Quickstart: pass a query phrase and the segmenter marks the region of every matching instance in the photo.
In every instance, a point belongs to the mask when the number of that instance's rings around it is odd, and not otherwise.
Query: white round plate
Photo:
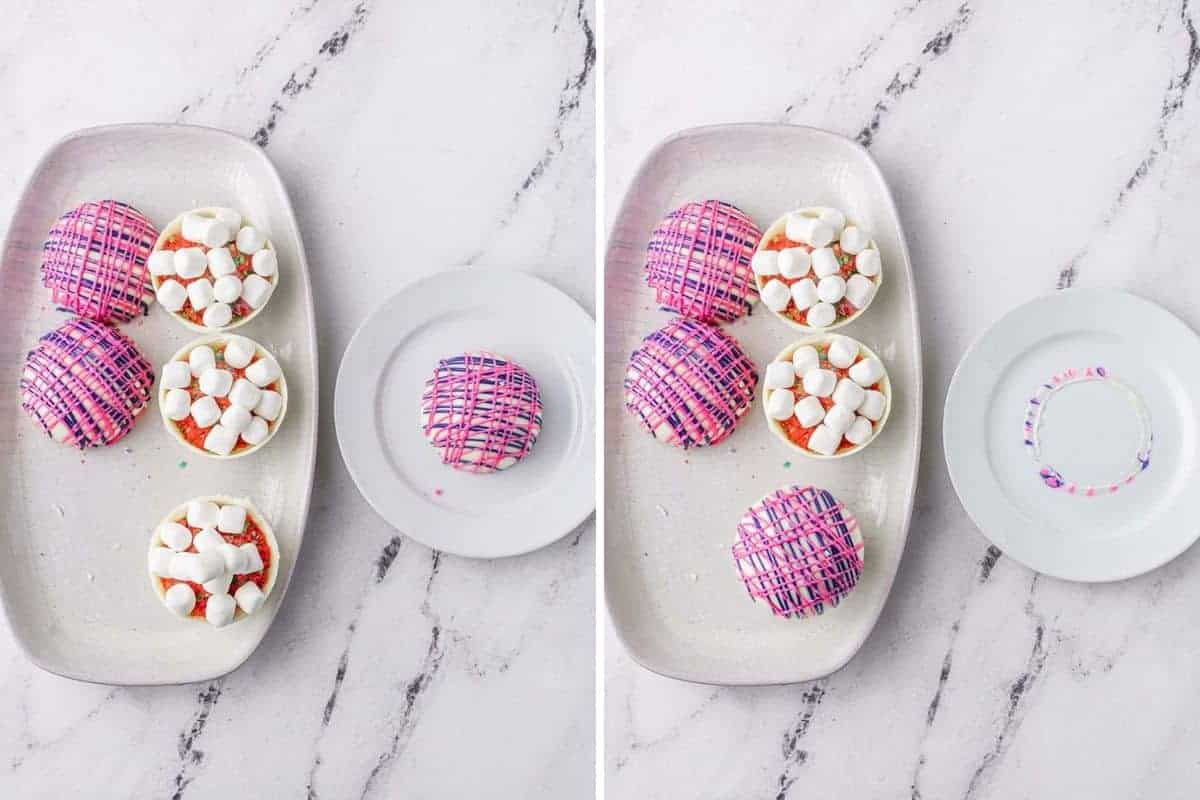
[[[594,321],[565,293],[524,273],[471,268],[438,273],[409,286],[385,302],[358,329],[343,355],[335,392],[335,425],[343,460],[365,499],[395,528],[432,548],[464,556],[489,558],[522,554],[552,543],[578,526],[594,510]],[[441,358],[479,349],[490,351],[526,367],[538,383],[544,407],[542,431],[530,455],[511,468],[492,474],[467,474],[442,464],[439,454],[425,439],[420,423],[420,404],[423,387]]]
[[[1005,554],[1039,572],[1073,581],[1109,581],[1132,577],[1163,565],[1187,549],[1200,536],[1200,495],[1188,479],[1197,469],[1196,403],[1200,396],[1200,337],[1173,315],[1151,302],[1127,293],[1107,290],[1066,290],[1025,304],[1003,317],[968,350],[951,381],[945,408],[943,438],[949,474],[962,503],[980,530]],[[1117,491],[1100,490],[1093,496],[1048,486],[1025,442],[1024,424],[1031,397],[1058,372],[1098,367],[1138,395],[1148,413],[1153,442],[1149,466]],[[1073,483],[1105,487],[1130,471],[1141,435],[1136,406],[1129,394],[1112,381],[1088,381],[1067,385],[1045,402],[1041,426],[1042,459]]]

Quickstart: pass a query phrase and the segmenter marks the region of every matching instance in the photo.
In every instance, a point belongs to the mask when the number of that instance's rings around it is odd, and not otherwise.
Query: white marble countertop
[[[949,484],[941,448],[942,402],[954,368],[969,342],[1006,311],[1035,296],[1071,285],[1127,288],[1144,294],[1200,329],[1200,274],[1193,263],[1200,110],[1193,79],[1200,55],[1194,10],[1186,3],[978,3],[962,0],[770,2],[703,5],[669,0],[661,3],[609,2],[606,26],[606,213],[610,220],[639,160],[660,138],[681,128],[721,121],[781,121],[831,128],[867,144],[891,183],[906,229],[917,278],[925,351],[925,437],[915,515],[894,592],[872,636],[848,666],[823,681],[797,686],[739,689],[690,685],[659,677],[633,664],[611,632],[607,639],[606,755],[608,796],[612,798],[1014,798],[1023,797],[1114,798],[1194,796],[1200,772],[1191,738],[1200,726],[1200,628],[1194,622],[1200,595],[1200,548],[1149,575],[1112,585],[1079,585],[1039,577],[992,549],[966,516]]]
[[[15,0],[0,27],[0,90],[7,116],[0,138],[0,220],[7,221],[35,161],[60,135],[85,126],[132,121],[177,121],[222,127],[255,139],[275,161],[292,193],[312,268],[321,342],[321,438],[309,529],[288,596],[270,634],[243,668],[206,686],[115,688],[75,683],[43,673],[26,661],[0,622],[0,797],[37,797],[586,797],[593,786],[593,526],[589,521],[558,544],[527,557],[485,563],[437,555],[391,530],[359,497],[342,463],[333,433],[332,396],[338,362],[351,334],[368,311],[408,282],[439,268],[465,263],[532,270],[593,309],[593,11],[588,0],[536,0],[524,3],[378,3],[371,0],[294,0],[294,5],[272,3],[130,4],[123,8]]]

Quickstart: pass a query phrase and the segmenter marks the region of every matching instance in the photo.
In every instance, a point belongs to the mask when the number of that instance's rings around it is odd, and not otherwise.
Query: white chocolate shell
[[[869,278],[875,285],[875,290],[865,306],[857,310],[855,314],[840,319],[831,325],[823,328],[816,328],[801,324],[788,317],[785,312],[777,312],[767,308],[766,310],[790,327],[804,334],[825,334],[838,329],[857,319],[870,307],[882,286],[884,270],[881,269],[878,275]],[[764,233],[756,251],[763,250],[766,243],[785,231],[788,214],[784,214],[771,224]],[[821,207],[804,207],[788,213],[797,213],[807,216],[817,217],[825,209]],[[761,276],[755,275],[756,283],[760,291],[765,284],[772,276]],[[879,249],[876,241],[871,238],[866,249]],[[857,223],[847,217],[846,226],[855,226]]]
[[[266,308],[278,290],[281,269],[277,269],[274,275],[268,278],[273,285],[271,295],[263,305],[242,318],[233,320],[230,324],[219,328],[215,328],[193,322],[178,312],[166,312],[187,328],[196,332],[208,334],[231,331],[245,324],[254,318]],[[183,218],[188,214],[195,214],[211,217],[215,216],[217,207],[201,207],[181,213],[163,228],[155,243],[153,251],[158,251],[162,248],[167,239],[181,231]],[[168,280],[172,276],[158,276],[150,275],[155,293],[163,281]],[[264,246],[265,249],[275,250],[272,241],[268,238]],[[243,224],[253,224],[243,215]]]
[[[235,498],[223,495],[211,495],[193,498],[177,507],[165,516],[156,526],[150,537],[147,554],[156,547],[164,546],[158,535],[158,528],[163,524],[169,522],[179,522],[185,520],[188,504],[193,500],[213,502],[220,506],[237,505],[246,509],[248,519],[254,522],[266,539],[271,555],[271,562],[268,568],[266,581],[263,589],[264,601],[269,598],[276,581],[280,565],[280,550],[272,528],[248,498]],[[151,585],[160,602],[164,601],[165,591],[160,577],[147,570]],[[247,616],[239,607],[235,607],[234,623]],[[190,616],[186,620],[208,624],[204,617]]]
[[[871,437],[865,442],[828,455],[822,454],[796,444],[788,437],[780,422],[766,414],[767,397],[771,390],[766,389],[764,381],[762,393],[762,404],[769,428],[783,443],[793,450],[809,458],[820,460],[829,460],[841,458],[854,454],[867,447],[878,438],[888,420],[892,406],[893,394],[886,363],[873,351],[859,340],[839,334],[857,343],[863,356],[876,358],[884,369],[884,374],[878,383],[885,402],[883,414],[878,421],[872,424],[873,431]],[[827,347],[836,336],[823,333],[795,341],[782,350],[772,361],[791,361],[794,351],[800,347],[807,345]]]
[[[215,459],[233,459],[246,456],[257,451],[269,443],[285,419],[288,406],[288,393],[286,377],[280,364],[280,376],[276,381],[282,402],[279,414],[273,422],[268,422],[268,436],[263,442],[234,451],[227,455],[220,455],[194,445],[185,438],[178,428],[176,423],[168,418],[164,404],[166,394],[169,390],[162,385],[161,378],[162,370],[159,368],[158,404],[160,416],[167,431],[180,445],[192,452],[205,457]],[[194,348],[205,345],[211,346],[215,345],[224,346],[234,335],[221,333],[198,338],[190,342],[174,354],[169,360],[187,362],[189,354]],[[265,356],[270,357],[279,363],[278,359],[260,344],[248,337],[241,336],[255,345],[255,360]]]

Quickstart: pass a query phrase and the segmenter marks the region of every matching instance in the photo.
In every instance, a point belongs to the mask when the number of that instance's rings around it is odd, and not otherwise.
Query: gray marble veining
[[[321,342],[321,423],[317,473],[306,541],[285,603],[270,634],[244,667],[212,684],[161,688],[114,688],[73,683],[41,672],[24,660],[6,629],[0,636],[0,797],[304,797],[308,798],[590,796],[593,783],[593,522],[530,557],[483,562],[438,555],[392,530],[361,500],[341,462],[333,430],[332,395],[339,358],[358,322],[382,300],[421,275],[456,264],[511,267],[538,273],[593,310],[594,9],[588,0],[543,0],[517,5],[308,0],[295,3],[92,6],[19,0],[7,7],[0,37],[0,93],[11,116],[0,137],[0,219],[8,219],[24,179],[54,139],[78,127],[130,121],[175,121],[223,127],[255,140],[274,159],[290,189],[312,267]]]

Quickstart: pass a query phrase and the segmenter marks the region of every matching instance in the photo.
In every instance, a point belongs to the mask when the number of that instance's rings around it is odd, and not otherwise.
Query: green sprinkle
[[[183,469],[187,467],[187,462],[185,461],[180,461],[178,465],[179,469]]]
[[[786,460],[783,464],[784,468],[790,468],[791,466],[791,462]]]

